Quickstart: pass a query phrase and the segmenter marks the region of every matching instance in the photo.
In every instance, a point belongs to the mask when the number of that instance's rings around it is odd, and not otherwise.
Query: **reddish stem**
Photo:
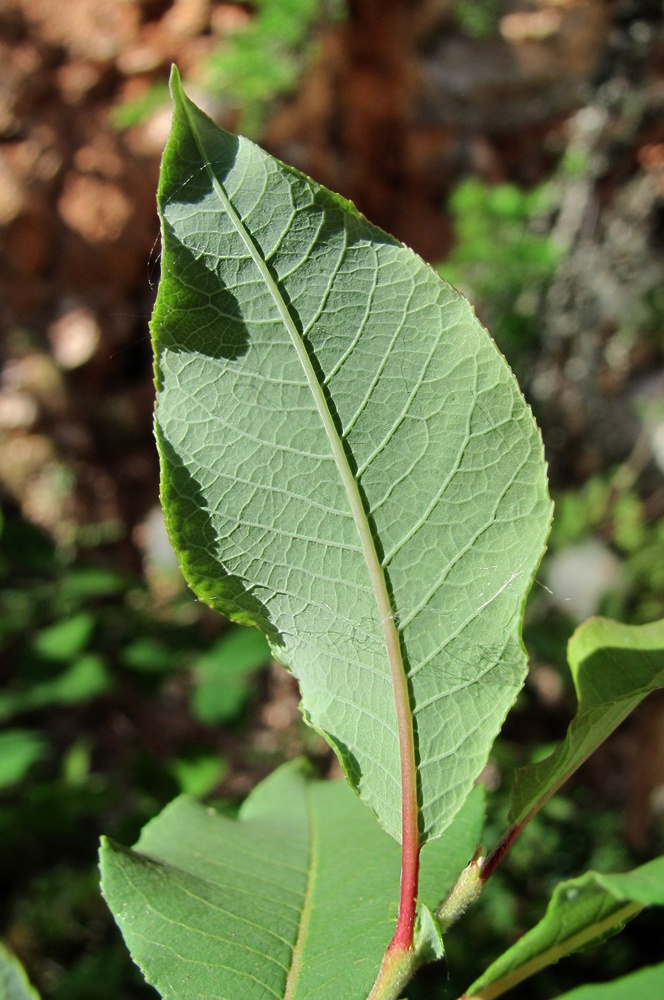
[[[485,883],[497,868],[511,847],[517,839],[525,827],[528,819],[520,824],[510,827],[494,849],[484,862],[481,868],[480,876],[482,883]]]
[[[388,951],[401,951],[412,950],[413,944],[418,887],[420,846],[417,840],[413,845],[412,838],[404,838],[402,849],[402,856],[400,894],[400,899],[397,923]],[[405,833],[410,829],[404,817],[403,828]]]
[[[414,933],[418,888],[420,847],[419,824],[419,807],[417,789],[417,771],[412,709],[410,703],[407,678],[401,654],[399,639],[392,619],[385,637],[390,659],[395,698],[401,762],[400,766],[402,793],[401,816],[401,871],[400,900],[396,929],[387,951],[412,951],[414,946]]]

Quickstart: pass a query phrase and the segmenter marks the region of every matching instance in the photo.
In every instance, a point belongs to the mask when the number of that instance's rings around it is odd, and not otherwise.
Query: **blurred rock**
[[[175,0],[162,19],[162,30],[175,38],[184,39],[191,38],[206,32],[210,26],[211,5],[210,0]]]
[[[21,0],[22,12],[34,31],[48,44],[64,49],[71,58],[101,62],[111,62],[134,39],[140,24],[140,3],[129,0],[67,0],[65,17],[61,4],[52,0]]]
[[[166,528],[163,510],[159,504],[154,504],[134,530],[133,539],[142,555],[143,572],[153,594],[160,600],[168,600],[185,590],[186,584],[175,553],[172,547]]]
[[[549,559],[546,565],[545,577],[551,592],[551,602],[564,614],[577,621],[582,621],[597,613],[603,598],[609,594],[619,592],[624,588],[626,582],[621,561],[608,547],[598,540],[591,539],[555,553]]]
[[[25,196],[23,187],[7,162],[6,158],[0,149],[0,227],[6,226],[19,216],[25,205]]]
[[[119,55],[116,63],[118,71],[127,76],[150,73],[162,66],[165,61],[165,54],[158,45],[143,42],[126,48]]]
[[[61,96],[68,104],[75,105],[82,103],[98,85],[102,79],[103,69],[97,63],[80,60],[72,63],[67,63],[57,69],[56,79]]]
[[[128,131],[125,141],[127,146],[135,155],[154,158],[161,155],[170,132],[172,119],[172,107],[169,100],[151,114],[147,119]]]
[[[498,132],[535,124],[572,111],[581,104],[584,83],[590,79],[604,50],[609,28],[606,5],[600,0],[542,0],[505,15],[500,22],[500,37],[471,38],[459,33],[446,32],[421,62],[422,79],[419,113],[426,121]]]
[[[59,214],[65,223],[88,243],[109,243],[117,241],[123,232],[132,214],[132,206],[130,201],[117,185],[101,178],[70,172],[66,177],[58,205]]]
[[[653,426],[651,433],[651,447],[654,460],[659,470],[664,474],[664,422],[660,421]]]
[[[36,421],[38,416],[38,408],[35,400],[27,393],[11,389],[0,389],[0,429],[11,430],[30,428]]]
[[[72,369],[86,363],[94,354],[101,340],[101,329],[96,317],[92,310],[82,305],[69,307],[58,319],[49,325],[47,333],[55,359],[61,368]]]
[[[159,504],[151,507],[144,519],[136,529],[136,538],[143,552],[145,564],[150,570],[165,571],[179,570],[179,564],[173,549],[166,529],[163,511]]]
[[[72,477],[58,457],[52,442],[45,435],[17,433],[12,435],[0,436],[0,484],[5,493],[15,500],[25,518],[43,528],[57,541],[70,542],[74,528],[71,497]]]
[[[51,414],[60,412],[66,407],[66,390],[61,374],[51,358],[45,353],[31,352],[6,363],[3,373],[3,384],[9,388],[28,393],[39,405],[42,410]]]

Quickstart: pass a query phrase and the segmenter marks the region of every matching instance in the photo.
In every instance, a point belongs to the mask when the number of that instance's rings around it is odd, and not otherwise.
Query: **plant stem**
[[[397,1000],[402,990],[416,970],[418,963],[417,958],[413,949],[403,950],[390,944],[384,955],[377,978],[367,1000]]]
[[[470,862],[461,873],[451,890],[435,911],[435,917],[443,934],[453,925],[480,896],[484,883],[482,872],[485,859],[482,848],[478,848]]]
[[[416,969],[418,962],[414,947],[414,934],[419,874],[419,860],[420,852],[412,722],[410,714],[404,711],[404,703],[397,700],[397,709],[402,756],[401,761],[402,787],[402,842],[400,900],[396,927],[391,941],[384,955],[378,975],[368,1000],[395,1000]],[[406,729],[404,740],[403,725]]]
[[[397,923],[393,937],[388,950],[409,950],[413,948],[413,943],[418,887],[420,846],[417,831],[417,816],[414,825],[408,816],[404,816],[403,825],[402,858],[401,866],[400,899]],[[410,804],[404,800],[402,811],[406,813]]]
[[[400,898],[397,924],[391,941],[385,953],[375,982],[368,1000],[395,1000],[415,971],[419,962],[414,947],[414,934],[418,888],[420,845],[419,841],[417,804],[414,768],[410,766],[410,754],[404,754],[402,741],[402,848]],[[408,718],[408,731],[410,735],[412,748],[412,724]]]
[[[534,813],[532,813],[526,820],[509,828],[492,852],[488,855],[482,865],[480,873],[480,877],[483,884],[485,883],[497,868],[509,850],[523,830]]]

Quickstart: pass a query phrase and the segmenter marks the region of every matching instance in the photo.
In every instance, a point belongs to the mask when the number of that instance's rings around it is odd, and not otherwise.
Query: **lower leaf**
[[[259,786],[246,801],[237,821],[228,819],[186,797],[178,798],[145,828],[134,850],[104,840],[101,852],[102,889],[135,961],[166,1000],[199,1000],[203,995],[238,1000],[267,1000],[275,997],[293,1000],[365,1000],[394,927],[398,901],[400,850],[345,783],[311,781],[301,763],[286,765]],[[482,795],[474,794],[443,837],[422,851],[422,901],[432,906],[454,881],[479,839],[483,815]]]

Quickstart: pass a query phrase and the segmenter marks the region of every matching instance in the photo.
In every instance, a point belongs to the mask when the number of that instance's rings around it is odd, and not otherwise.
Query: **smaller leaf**
[[[664,964],[643,968],[626,976],[607,983],[598,983],[582,986],[560,996],[557,1000],[652,1000],[656,997],[664,996]]]
[[[414,938],[414,949],[421,964],[425,964],[442,959],[444,955],[444,945],[440,925],[429,908],[424,903],[419,909]]]
[[[639,703],[649,693],[664,685],[664,620],[641,626],[631,626],[603,618],[594,618],[586,622],[575,631],[568,645],[568,658],[578,698],[577,714],[570,725],[564,742],[547,759],[519,769],[516,773],[508,821],[514,826],[520,826],[553,794]]]
[[[0,944],[0,997],[4,1000],[40,1000],[38,993],[31,986],[21,965],[15,957]]]
[[[615,933],[646,905],[664,905],[664,855],[627,873],[608,875],[592,872],[557,885],[543,919],[493,963],[466,993],[467,1000],[490,1000],[563,957]]]

